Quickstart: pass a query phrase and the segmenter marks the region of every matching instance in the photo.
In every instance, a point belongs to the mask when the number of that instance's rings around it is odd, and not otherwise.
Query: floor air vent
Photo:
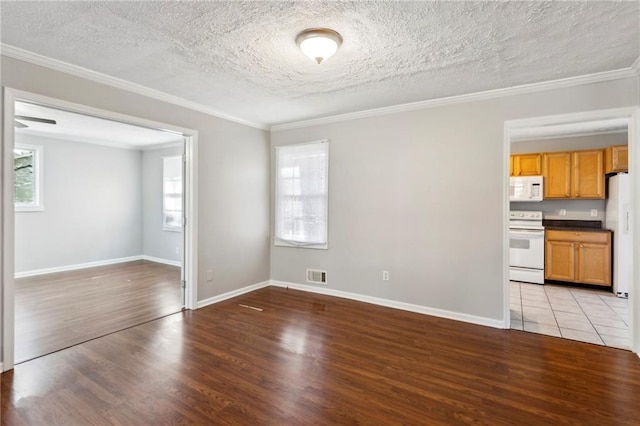
[[[319,270],[313,269],[307,269],[306,272],[307,277],[306,278],[307,282],[312,283],[326,285],[327,283],[326,279],[327,275],[326,271]]]

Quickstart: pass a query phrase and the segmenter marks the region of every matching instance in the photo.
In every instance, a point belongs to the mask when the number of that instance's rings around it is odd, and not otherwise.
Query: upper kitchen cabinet
[[[544,177],[544,198],[571,198],[571,152],[555,152],[553,153],[546,153],[542,155],[542,173]]]
[[[605,153],[605,174],[623,172],[628,172],[628,145],[619,145],[617,146],[610,146],[606,148]]]
[[[542,160],[542,170],[544,178],[544,198],[579,199],[604,199],[605,195],[604,186],[604,153],[602,149],[581,151],[545,153]]]
[[[520,154],[511,156],[510,162],[511,170],[511,176],[538,176],[542,174],[542,154],[535,153],[533,154]]]
[[[603,171],[604,157],[604,153],[601,149],[599,150],[577,151],[573,153],[572,159],[573,161],[572,168],[573,172],[572,181],[572,192],[573,198],[580,199],[605,199],[605,177]]]

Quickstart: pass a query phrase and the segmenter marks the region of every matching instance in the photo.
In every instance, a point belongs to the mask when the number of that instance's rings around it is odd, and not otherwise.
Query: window
[[[174,231],[178,232],[182,230],[183,222],[183,189],[182,156],[175,156],[171,157],[163,157],[163,229],[167,231]]]
[[[275,212],[275,244],[280,245],[323,249],[327,249],[328,183],[328,140],[317,142],[276,147],[276,189]]]
[[[16,144],[14,150],[14,169],[15,189],[14,202],[16,211],[43,211],[42,184],[42,147],[40,146],[21,144]]]

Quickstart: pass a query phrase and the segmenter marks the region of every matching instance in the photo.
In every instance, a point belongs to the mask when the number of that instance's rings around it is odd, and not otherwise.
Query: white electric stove
[[[509,236],[510,242],[509,246],[510,264],[510,280],[514,281],[527,282],[539,284],[544,284],[544,228],[542,224],[543,214],[541,211],[510,211]]]

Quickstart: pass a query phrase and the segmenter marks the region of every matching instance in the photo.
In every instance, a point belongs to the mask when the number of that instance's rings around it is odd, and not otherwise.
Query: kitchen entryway
[[[505,122],[505,147],[509,153],[509,213],[541,214],[544,231],[544,281],[528,276],[517,276],[512,272],[533,267],[519,264],[513,250],[531,249],[522,238],[516,240],[511,216],[508,231],[509,267],[504,299],[506,323],[515,329],[638,352],[639,332],[636,297],[639,293],[633,257],[636,237],[632,225],[634,192],[622,183],[637,179],[631,175],[635,147],[638,142],[638,123],[637,110],[619,109],[525,119]],[[517,197],[518,183],[524,184],[532,176],[542,177],[542,201],[533,188],[528,193],[531,197]],[[602,122],[619,119],[620,126],[610,132],[598,127]],[[592,126],[588,132],[585,126]]]
[[[510,306],[511,328],[521,330],[579,341],[629,350],[629,317],[628,299],[618,298],[609,291],[562,286],[549,284],[541,285],[510,281]]]

